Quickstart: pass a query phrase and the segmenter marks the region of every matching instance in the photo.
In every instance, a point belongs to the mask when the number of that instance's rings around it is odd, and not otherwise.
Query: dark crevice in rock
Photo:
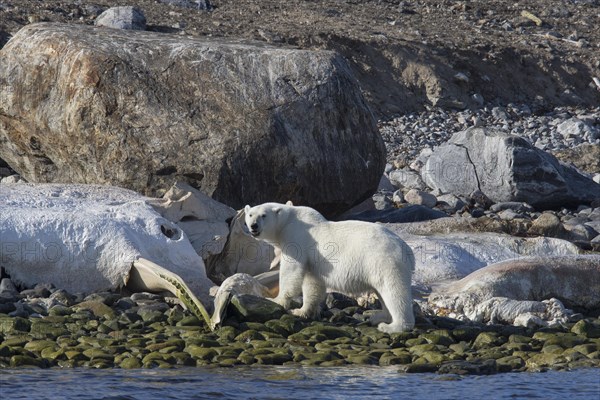
[[[470,156],[468,148],[466,146],[454,143],[454,145],[455,145],[464,149],[466,153],[467,158],[469,162],[473,168],[474,175],[477,182],[477,187],[481,192],[481,188],[480,181],[478,176],[476,167]]]

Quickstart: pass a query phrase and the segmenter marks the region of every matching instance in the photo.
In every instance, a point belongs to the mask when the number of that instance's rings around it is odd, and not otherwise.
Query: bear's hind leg
[[[388,309],[391,316],[391,323],[379,323],[378,328],[381,332],[392,333],[407,331],[413,329],[415,323],[413,309],[412,295],[410,287],[402,288],[399,293],[394,293],[390,290],[382,290],[380,299],[387,309]]]
[[[303,318],[308,318],[312,319],[317,318],[320,314],[320,303],[324,300],[326,293],[326,288],[323,282],[319,279],[308,273],[306,273],[302,285],[303,304],[301,308],[292,310],[291,313],[296,316]]]

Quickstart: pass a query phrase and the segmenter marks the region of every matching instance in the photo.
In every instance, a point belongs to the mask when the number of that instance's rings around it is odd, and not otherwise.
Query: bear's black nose
[[[250,226],[251,230],[256,231],[258,229],[258,225],[259,224],[255,223]]]

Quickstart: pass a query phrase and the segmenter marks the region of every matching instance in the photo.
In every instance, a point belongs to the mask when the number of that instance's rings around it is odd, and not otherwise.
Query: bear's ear
[[[289,200],[284,204],[288,206],[293,206],[293,202],[290,200]]]
[[[277,215],[281,212],[282,208],[280,207],[276,207],[272,209],[273,213],[275,213]]]
[[[244,209],[245,213],[248,214],[251,208],[249,205],[246,205]]]

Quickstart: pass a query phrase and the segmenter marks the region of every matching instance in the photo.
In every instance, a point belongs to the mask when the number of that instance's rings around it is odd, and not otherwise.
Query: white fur
[[[324,299],[327,288],[344,293],[357,295],[372,290],[376,292],[382,303],[384,309],[371,317],[371,323],[378,326],[380,330],[388,333],[409,330],[414,327],[414,315],[412,310],[411,277],[415,263],[413,254],[408,245],[398,237],[380,225],[357,221],[329,222],[313,208],[292,206],[275,203],[266,203],[255,207],[245,206],[245,221],[248,228],[255,237],[282,249],[279,295],[273,300],[290,310],[292,298],[303,294],[303,308],[290,311],[295,315],[303,317],[314,317],[318,315],[320,302]]]

